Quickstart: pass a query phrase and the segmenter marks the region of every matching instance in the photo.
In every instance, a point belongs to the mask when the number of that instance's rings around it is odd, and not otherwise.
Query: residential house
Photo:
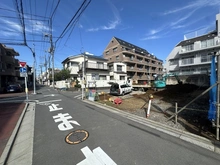
[[[125,63],[117,62],[110,62],[112,63],[108,63],[108,66],[110,70],[110,80],[113,81],[117,82],[118,81],[123,81],[127,82],[128,81],[127,78],[127,70],[126,70],[127,68]]]
[[[62,63],[64,67],[64,68],[68,68],[70,69],[71,79],[74,80],[78,79],[83,86],[81,87],[95,88],[93,87],[101,88],[110,87],[109,80],[110,82],[110,75],[109,68],[107,64],[107,60],[102,57],[88,54],[89,53],[84,53],[86,54],[81,54],[74,56],[67,57]],[[85,85],[85,86],[83,85],[84,83]],[[84,65],[84,69],[83,67]]]
[[[7,47],[3,44],[0,44],[0,92],[4,92],[5,89],[8,83],[12,82],[16,82],[18,77],[20,76],[19,67],[19,62],[16,58],[15,60],[15,56],[19,56],[19,53],[14,50],[13,48]]]
[[[216,52],[220,51],[220,14],[216,14],[216,28],[212,31],[204,33],[202,35],[198,35],[201,30],[200,31],[196,31],[192,37],[192,33],[189,35],[185,35],[183,40],[178,43],[171,52],[166,59],[166,62],[164,66],[166,72],[169,73],[174,73],[178,75],[184,83],[188,83],[195,84],[201,86],[209,86],[209,79],[211,64],[211,60],[212,56],[216,54]]]
[[[116,37],[113,37],[108,44],[106,48],[103,53],[104,58],[108,60],[107,63],[110,64],[115,62],[118,63],[122,63],[126,64],[126,70],[128,79],[132,79],[133,83],[141,84],[153,81],[154,80],[154,76],[152,75],[158,74],[162,74],[163,72],[163,62],[155,56],[151,54],[146,50]]]

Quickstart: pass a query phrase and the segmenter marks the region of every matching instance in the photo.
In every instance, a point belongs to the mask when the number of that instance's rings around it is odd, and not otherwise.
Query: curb
[[[181,130],[165,125],[161,124],[161,123],[150,120],[146,120],[145,118],[126,112],[120,110],[116,108],[108,106],[109,105],[104,105],[100,103],[87,100],[84,100],[82,101],[100,108],[103,108],[109,111],[119,114],[124,117],[131,120],[147,126],[155,129],[159,131],[170,135],[180,139],[196,145],[211,151],[216,153],[220,154],[220,141],[215,141],[207,139],[198,135],[197,135]]]
[[[20,116],[18,121],[9,139],[3,152],[0,158],[0,165],[5,165],[7,161],[9,156],[14,143],[18,132],[22,122],[27,109],[29,105],[29,103],[26,103],[26,104],[22,112],[21,116]]]

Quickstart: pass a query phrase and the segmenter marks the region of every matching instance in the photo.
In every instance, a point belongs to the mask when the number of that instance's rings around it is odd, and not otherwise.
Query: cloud
[[[21,32],[22,31],[22,27],[18,24],[15,22],[3,19],[0,20],[1,21],[4,23],[4,28],[7,28],[11,30],[12,31],[17,31]]]
[[[154,29],[149,30],[145,35],[144,39],[141,40],[146,40],[153,39],[162,38],[158,36],[158,34],[166,30],[167,29],[167,25],[163,25],[165,26],[161,26],[160,28]]]
[[[152,29],[150,30],[146,33],[144,38],[145,40],[154,39],[165,37],[169,34],[173,32],[175,30],[188,27],[195,23],[204,19],[208,16],[207,14],[204,16],[200,15],[200,17],[192,19],[190,19],[195,12],[204,7],[219,7],[220,3],[220,1],[218,0],[197,0],[195,1],[190,3],[186,5],[176,9],[165,12],[164,15],[173,14],[175,14],[175,21],[168,22],[160,28],[156,29]],[[178,16],[178,13],[176,12],[182,12],[180,11],[185,11]],[[210,14],[213,15],[213,14],[214,13]]]
[[[110,6],[112,12],[114,16],[114,19],[109,21],[107,24],[108,25],[102,25],[98,27],[94,28],[91,28],[86,31],[93,32],[101,30],[111,30],[116,29],[119,24],[120,26],[121,20],[120,15],[118,10],[113,4],[111,1],[107,0],[108,6]]]
[[[79,28],[83,28],[83,25],[79,23],[78,26]]]
[[[172,29],[178,29],[186,27],[186,25],[176,25],[178,26],[173,26]]]
[[[101,30],[98,28],[91,28],[86,30],[89,32],[95,32]]]
[[[218,0],[197,0],[195,1],[191,1],[193,2],[189,3],[186,5],[179,8],[174,9],[164,12],[163,15],[174,14],[178,12],[180,12],[184,10],[187,10],[196,8],[200,9],[198,8],[208,7],[206,6],[213,7],[220,7],[217,5],[220,5],[220,1]]]
[[[182,17],[175,22],[172,22],[170,25],[171,27],[183,22],[184,21],[188,19],[188,18],[199,8],[195,9],[194,10],[190,12],[186,15],[183,17]]]
[[[37,33],[41,33],[47,31],[49,31],[50,30],[48,26],[44,25],[45,24],[41,21],[34,20],[30,20],[28,24],[32,25],[30,26],[26,26],[26,32],[31,32],[37,34]]]
[[[27,33],[31,33],[38,34],[43,32],[44,31],[49,31],[49,27],[45,26],[43,22],[40,21],[30,20],[29,19],[28,23],[25,24],[25,30]],[[19,23],[3,19],[0,20],[0,21],[4,23],[4,28],[7,28],[9,32],[10,31],[14,32],[18,32],[22,33],[23,31],[22,32],[22,27]]]
[[[141,39],[142,40],[150,40],[162,38],[162,36],[154,35],[152,36],[148,36]]]
[[[116,28],[118,24],[120,24],[121,21],[119,19],[115,19],[115,20],[110,22],[107,26],[102,26],[101,29],[104,30],[108,30],[115,29]]]

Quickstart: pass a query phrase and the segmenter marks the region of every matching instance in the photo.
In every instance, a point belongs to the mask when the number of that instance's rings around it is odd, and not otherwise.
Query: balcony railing
[[[213,44],[215,45],[212,45],[204,47],[200,46],[200,47],[196,49],[194,47],[191,51],[191,49],[189,50],[184,49],[186,48],[181,49],[180,54],[188,53],[191,52],[200,50],[204,50],[212,48],[219,47],[220,45],[220,43],[216,42],[216,43]]]
[[[108,70],[109,69],[107,65],[108,64],[102,64],[89,62],[87,63],[86,64],[85,68],[90,69],[99,69]],[[79,65],[80,71],[82,68],[82,64]]]

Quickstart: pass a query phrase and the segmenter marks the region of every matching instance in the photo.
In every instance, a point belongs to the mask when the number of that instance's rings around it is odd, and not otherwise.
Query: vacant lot
[[[212,124],[207,118],[209,106],[209,97],[208,93],[201,97],[197,100],[191,104],[186,109],[179,113],[178,118],[178,122],[176,125],[174,122],[174,118],[168,122],[167,120],[175,111],[175,105],[178,104],[178,110],[187,104],[203,92],[206,90],[196,86],[184,84],[185,85],[177,85],[169,86],[165,89],[160,91],[147,90],[146,92],[133,92],[130,94],[124,96],[120,96],[122,99],[122,103],[118,105],[111,102],[109,98],[115,97],[117,96],[112,96],[108,94],[103,94],[99,96],[99,102],[119,109],[128,112],[144,117],[146,117],[146,113],[148,106],[149,99],[148,97],[151,93],[154,97],[152,103],[150,115],[147,119],[152,120],[166,124],[173,127],[193,133],[211,139],[215,138],[215,129]]]

